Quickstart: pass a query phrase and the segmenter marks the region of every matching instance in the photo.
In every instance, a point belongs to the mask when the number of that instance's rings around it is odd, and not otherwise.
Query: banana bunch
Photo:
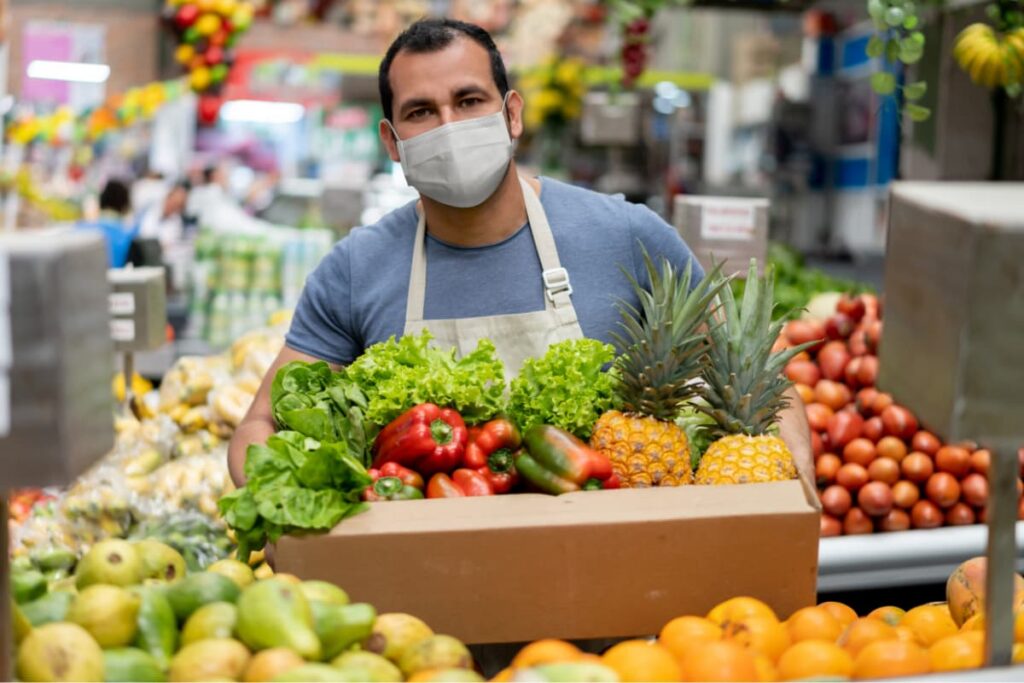
[[[1017,84],[1024,80],[1024,28],[1017,28],[1004,33],[998,32],[989,25],[982,23],[975,23],[968,26],[958,35],[953,50],[953,57],[975,84],[989,89]]]

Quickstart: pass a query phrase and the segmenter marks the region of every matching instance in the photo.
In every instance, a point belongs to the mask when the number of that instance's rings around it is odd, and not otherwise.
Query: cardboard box
[[[879,384],[918,415],[922,422],[946,439],[1009,439],[1024,443],[1024,309],[1024,183],[896,183],[892,190],[885,279],[884,339],[880,349]]]
[[[706,271],[711,269],[713,262],[724,262],[723,274],[746,276],[751,258],[757,258],[759,270],[763,272],[767,250],[769,201],[762,198],[717,197],[689,195],[677,195],[674,200],[674,222],[678,231]]]
[[[405,611],[423,619],[438,632],[453,635],[469,643],[519,642],[546,637],[577,639],[625,637],[654,634],[670,619],[681,614],[702,614],[724,599],[741,595],[759,596],[782,615],[815,603],[819,526],[818,500],[812,484],[802,480],[765,484],[644,489],[573,493],[557,497],[536,494],[378,503],[368,512],[344,521],[327,536],[283,537],[275,550],[277,569],[307,579],[330,580],[345,588],[355,600],[371,602],[380,612]]]

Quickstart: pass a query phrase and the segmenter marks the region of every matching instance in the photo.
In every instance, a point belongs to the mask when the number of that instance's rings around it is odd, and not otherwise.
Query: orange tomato
[[[929,647],[943,638],[956,634],[958,629],[945,603],[938,603],[919,606],[912,609],[904,615],[901,625],[912,630],[922,646]]]
[[[785,626],[772,617],[762,616],[753,616],[730,622],[723,630],[723,638],[738,643],[757,655],[764,656],[774,663],[791,644],[791,640],[788,631]]]
[[[619,643],[607,651],[602,658],[604,665],[612,669],[618,674],[621,681],[679,681],[682,676],[681,666],[671,651],[659,644],[643,640],[631,640]]]
[[[724,640],[707,642],[701,650],[701,656],[690,658],[683,663],[683,681],[751,681],[757,679],[758,673],[755,658],[750,652],[734,642]]]
[[[874,610],[866,616],[869,618],[879,619],[892,626],[898,626],[907,612],[903,609],[895,606],[884,606]]]
[[[777,617],[771,608],[760,600],[750,597],[735,597],[718,604],[708,613],[707,618],[712,622],[723,628],[730,622],[753,616],[769,617],[778,621]]]
[[[797,680],[821,677],[850,677],[853,671],[854,661],[849,653],[834,643],[824,640],[804,640],[795,644],[784,652],[778,663],[778,674],[784,680]]]
[[[857,657],[864,648],[875,642],[899,639],[895,628],[878,619],[864,618],[859,618],[848,626],[839,639],[838,644],[849,652],[852,656]]]
[[[858,617],[857,613],[850,607],[842,603],[833,601],[819,603],[818,607],[825,609],[845,627],[855,621]]]
[[[925,674],[930,671],[931,664],[928,652],[919,645],[899,640],[875,641],[862,649],[854,660],[853,677],[858,679],[879,678]]]
[[[932,671],[937,672],[980,668],[984,662],[984,633],[977,631],[969,631],[946,637],[938,641],[930,647],[928,652]]]
[[[823,640],[835,643],[842,634],[844,627],[836,617],[824,607],[817,606],[803,608],[791,615],[786,624],[791,639],[794,643],[806,640]]]

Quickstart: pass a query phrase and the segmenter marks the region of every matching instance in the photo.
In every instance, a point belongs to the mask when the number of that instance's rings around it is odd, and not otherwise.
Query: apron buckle
[[[556,295],[564,292],[568,295],[571,295],[573,291],[567,270],[563,267],[542,271],[542,277],[547,297],[553,302]]]

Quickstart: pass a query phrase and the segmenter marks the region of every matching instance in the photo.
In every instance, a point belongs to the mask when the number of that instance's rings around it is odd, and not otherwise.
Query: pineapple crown
[[[629,273],[625,271],[639,301],[639,308],[621,299],[617,306],[621,315],[621,333],[611,334],[621,352],[615,363],[616,396],[623,410],[664,420],[675,419],[683,403],[697,394],[697,388],[692,381],[701,373],[701,359],[708,341],[703,330],[708,321],[711,303],[728,281],[720,275],[721,266],[716,267],[699,283],[693,284],[693,261],[688,262],[681,275],[666,257],[662,257],[660,270],[641,244],[645,266],[651,288],[645,288]]]
[[[774,352],[772,348],[784,324],[782,320],[773,321],[774,303],[774,271],[769,266],[763,278],[758,277],[756,258],[751,260],[742,300],[739,306],[730,287],[720,288],[720,305],[711,317],[715,323],[709,327],[710,342],[702,359],[704,386],[700,389],[707,406],[699,407],[717,423],[709,428],[717,438],[731,434],[760,435],[767,433],[778,419],[778,413],[790,404],[784,392],[792,384],[781,372],[789,360],[809,346],[808,344]]]

